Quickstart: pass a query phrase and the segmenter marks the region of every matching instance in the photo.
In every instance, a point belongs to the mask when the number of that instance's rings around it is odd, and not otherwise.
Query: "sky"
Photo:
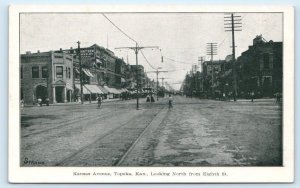
[[[231,32],[225,32],[224,25],[224,13],[106,13],[105,15],[117,26],[141,46],[158,46],[160,49],[143,49],[144,54],[151,66],[146,61],[140,52],[138,56],[138,63],[144,66],[145,70],[149,78],[156,79],[156,74],[150,72],[156,68],[161,67],[161,70],[170,71],[165,73],[160,73],[159,77],[164,77],[166,81],[175,89],[179,89],[182,82],[186,74],[191,68],[193,64],[198,64],[198,57],[204,56],[206,60],[210,60],[210,56],[206,56],[206,44],[212,42],[217,44],[217,55],[213,57],[216,60],[223,59],[232,52],[231,46]],[[106,47],[115,53],[116,56],[122,58],[130,64],[136,64],[134,50],[126,49],[119,50],[114,48],[135,46],[134,42],[121,32],[100,13],[71,13],[67,14],[61,13],[36,13],[34,14],[21,14],[20,25],[20,50],[22,54],[28,51],[35,52],[38,50],[43,51],[73,48],[77,47],[77,41],[81,41],[81,47],[88,47],[95,44]],[[282,32],[282,13],[237,13],[234,15],[240,15],[242,19],[242,31],[235,32],[236,54],[237,58],[242,52],[247,50],[255,36],[261,34],[266,40],[283,41]],[[161,56],[165,58],[161,63]],[[176,60],[176,62],[169,60],[171,59]]]

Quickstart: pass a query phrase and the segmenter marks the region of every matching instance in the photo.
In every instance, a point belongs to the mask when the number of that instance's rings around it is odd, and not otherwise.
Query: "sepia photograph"
[[[15,84],[9,86],[15,88],[19,115],[13,117],[18,124],[13,125],[18,137],[18,159],[14,162],[18,168],[32,170],[47,167],[58,171],[63,167],[79,168],[84,167],[128,167],[153,169],[213,167],[229,168],[242,167],[286,167],[284,139],[286,133],[283,128],[293,126],[293,122],[284,123],[284,114],[293,114],[291,106],[285,106],[285,102],[289,101],[286,87],[293,82],[285,81],[289,72],[284,72],[295,62],[285,59],[288,41],[285,37],[285,11],[259,11],[239,9],[219,11],[172,11],[148,11],[136,9],[126,11],[61,11],[16,11],[18,15],[15,32],[19,35],[18,46],[15,50],[17,54]],[[168,177],[227,176],[226,172],[210,171],[192,172],[181,171],[168,173],[163,171],[139,172],[129,172],[123,171],[102,171],[97,175],[110,176],[120,176]],[[93,171],[72,170],[72,176],[91,176],[98,174]]]

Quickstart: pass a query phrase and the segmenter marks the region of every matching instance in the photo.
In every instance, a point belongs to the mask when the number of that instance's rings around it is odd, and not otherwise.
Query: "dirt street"
[[[21,156],[20,160],[21,166],[278,166],[282,165],[282,110],[280,105],[276,104],[270,99],[264,99],[258,100],[253,103],[247,100],[235,102],[224,101],[202,100],[174,95],[174,107],[168,110],[166,98],[152,104],[146,103],[145,99],[141,99],[141,110],[135,110],[135,100],[104,103],[101,109],[97,109],[96,104],[77,105],[61,105],[57,106],[24,108],[22,112],[21,123]]]

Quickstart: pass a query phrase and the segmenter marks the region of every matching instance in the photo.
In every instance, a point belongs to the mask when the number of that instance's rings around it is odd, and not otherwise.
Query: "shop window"
[[[32,78],[39,78],[39,67],[35,66],[36,67],[32,67]]]
[[[63,66],[57,66],[56,69],[56,78],[63,78]]]
[[[48,68],[46,67],[42,67],[42,78],[47,78],[48,76]]]

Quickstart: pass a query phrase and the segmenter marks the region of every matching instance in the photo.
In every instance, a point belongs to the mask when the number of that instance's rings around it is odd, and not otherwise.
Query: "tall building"
[[[249,46],[248,50],[242,53],[240,57],[237,58],[238,71],[239,86],[239,90],[245,93],[253,91],[260,95],[272,97],[274,93],[278,92],[282,92],[282,74],[283,76],[282,67],[282,42],[266,41],[261,35],[257,35],[253,40],[253,45]]]

